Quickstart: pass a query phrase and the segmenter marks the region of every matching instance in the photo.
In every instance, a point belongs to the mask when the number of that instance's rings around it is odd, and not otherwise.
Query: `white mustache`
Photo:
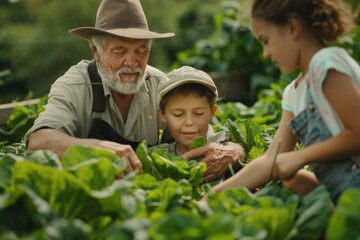
[[[124,73],[141,73],[142,71],[140,67],[138,66],[134,68],[128,67],[129,66],[124,66],[120,68],[117,72],[118,75]]]

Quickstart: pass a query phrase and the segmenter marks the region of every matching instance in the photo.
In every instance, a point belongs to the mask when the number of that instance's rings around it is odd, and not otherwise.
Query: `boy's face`
[[[167,124],[170,131],[176,142],[176,150],[178,155],[184,154],[188,149],[193,140],[198,136],[207,136],[208,124],[212,119],[216,109],[216,105],[211,110],[207,97],[199,97],[195,92],[189,92],[189,95],[175,94],[169,98],[164,112],[160,112],[160,116],[163,122]]]

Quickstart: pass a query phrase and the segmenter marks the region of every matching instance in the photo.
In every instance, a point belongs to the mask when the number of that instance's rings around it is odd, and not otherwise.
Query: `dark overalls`
[[[358,164],[354,157],[346,159],[340,159],[336,161],[309,164],[321,184],[325,185],[334,204],[336,204],[340,195],[348,188],[353,187],[360,188],[360,172],[359,163]],[[294,134],[296,135],[303,145],[305,147],[318,142],[324,141],[332,137],[331,133],[324,121],[318,107],[314,102],[309,89],[307,90],[307,99],[308,101],[306,109],[293,119],[289,124],[289,126]]]

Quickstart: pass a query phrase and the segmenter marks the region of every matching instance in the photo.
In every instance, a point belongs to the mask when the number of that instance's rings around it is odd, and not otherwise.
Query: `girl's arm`
[[[343,124],[344,128],[339,134],[325,141],[308,146],[299,151],[280,154],[277,160],[277,176],[283,179],[289,179],[295,174],[297,170],[310,163],[317,162],[331,161],[348,158],[348,157],[360,154],[360,89],[349,76],[343,74],[330,69],[323,85],[324,94],[337,113]]]
[[[326,97],[337,113],[341,120],[345,128],[336,136],[328,140],[313,146],[313,148],[306,149],[302,154],[306,163],[317,161],[325,161],[341,159],[358,154],[360,154],[360,89],[349,76],[343,74],[332,70],[330,70],[324,83],[323,89]]]
[[[281,141],[280,150],[279,152],[284,152],[293,150],[296,142],[296,139],[287,126],[288,122],[293,118],[292,114],[286,111],[283,111],[282,116],[279,127],[273,139],[273,140],[265,154],[257,158],[252,161],[242,169],[233,176],[221,183],[213,187],[214,192],[219,192],[229,188],[242,186],[250,189],[254,189],[266,183],[270,175],[271,168],[273,159],[276,152],[279,141]]]

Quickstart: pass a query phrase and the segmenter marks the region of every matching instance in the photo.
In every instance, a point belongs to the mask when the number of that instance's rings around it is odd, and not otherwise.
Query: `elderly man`
[[[141,140],[145,139],[149,145],[157,144],[159,130],[166,128],[156,113],[157,88],[160,81],[166,75],[159,70],[147,65],[152,39],[173,37],[173,33],[157,33],[149,30],[146,18],[139,0],[103,0],[98,9],[95,27],[83,27],[70,30],[71,34],[88,41],[94,57],[92,61],[81,61],[70,69],[52,85],[46,110],[41,114],[25,137],[28,152],[41,149],[53,150],[60,158],[68,147],[76,144],[80,144],[103,148],[111,151],[124,158],[128,162],[125,174],[136,169],[141,170],[141,164],[134,151],[137,145]],[[235,143],[229,143],[225,145],[213,144],[190,152],[185,155],[188,159],[204,155],[204,160],[207,164],[208,170],[205,175],[205,182],[225,173],[229,163],[233,163],[243,158],[243,148]]]

